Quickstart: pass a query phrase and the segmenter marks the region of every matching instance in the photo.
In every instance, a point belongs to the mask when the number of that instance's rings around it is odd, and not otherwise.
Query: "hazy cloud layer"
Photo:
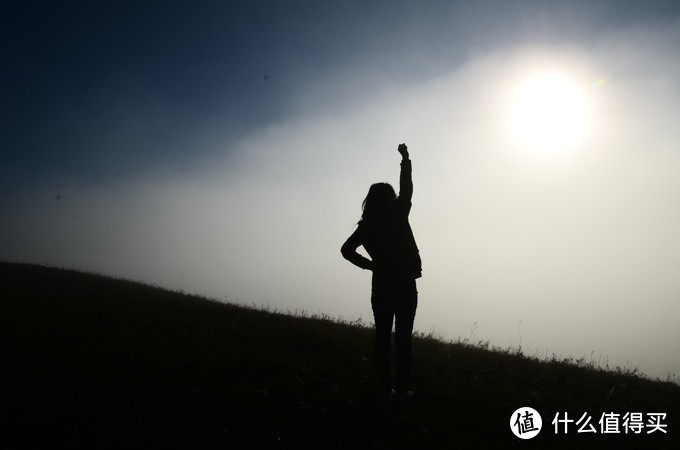
[[[675,56],[680,45],[680,24],[673,22],[594,33],[590,44],[505,46],[483,54],[469,54],[447,72],[433,70],[430,77],[389,76],[366,61],[315,78],[306,76],[307,86],[286,103],[289,114],[240,132],[222,126],[218,117],[202,119],[141,88],[105,89],[106,94],[89,101],[107,103],[108,108],[76,104],[76,113],[63,117],[63,126],[83,127],[84,133],[72,133],[98,150],[97,164],[118,164],[125,176],[102,179],[53,175],[1,196],[0,259],[37,262],[98,271],[249,304],[370,319],[370,276],[341,259],[339,248],[360,217],[360,204],[371,182],[398,182],[397,143],[408,142],[414,163],[415,194],[411,222],[423,256],[424,276],[419,282],[420,301],[416,328],[439,330],[451,338],[468,336],[476,322],[474,337],[502,346],[520,344],[529,352],[608,358],[610,364],[631,364],[660,377],[680,369],[675,343],[679,341],[680,247],[679,177],[680,64]],[[547,156],[524,152],[506,138],[504,100],[525,67],[536,63],[557,65],[588,81],[593,114],[589,137],[571,151]],[[130,144],[158,153],[141,172],[124,169],[135,164],[135,153],[119,150]],[[184,165],[174,157],[164,164],[164,154],[180,155],[193,146],[202,149],[200,158],[187,157]]]

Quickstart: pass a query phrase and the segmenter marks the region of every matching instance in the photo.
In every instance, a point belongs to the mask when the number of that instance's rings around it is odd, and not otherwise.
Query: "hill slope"
[[[541,362],[518,355],[421,338],[414,341],[414,386],[418,398],[407,404],[382,404],[372,397],[371,329],[324,319],[294,317],[223,304],[127,281],[39,266],[0,263],[0,327],[4,334],[1,366],[3,378],[2,409],[11,420],[2,428],[1,448],[163,448],[290,448],[317,447],[385,448],[398,446],[424,448],[511,447],[570,448],[574,447],[677,448],[680,431],[680,386],[558,362]],[[602,413],[665,413],[666,433],[623,434],[601,434],[598,422]],[[521,406],[531,406],[543,416],[543,431],[531,441],[520,441],[509,431],[511,413]],[[598,433],[578,433],[574,424],[567,434],[555,434],[551,421],[557,412],[575,419],[588,412]]]

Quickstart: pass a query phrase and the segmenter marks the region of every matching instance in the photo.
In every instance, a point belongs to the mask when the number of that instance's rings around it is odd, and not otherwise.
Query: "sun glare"
[[[553,72],[541,72],[523,78],[516,86],[511,94],[508,115],[508,128],[514,143],[525,149],[540,152],[549,152],[562,151],[572,148],[582,140],[588,128],[590,111],[585,90],[576,82],[565,75]]]

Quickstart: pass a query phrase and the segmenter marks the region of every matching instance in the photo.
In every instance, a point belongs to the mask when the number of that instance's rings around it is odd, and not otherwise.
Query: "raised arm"
[[[406,144],[399,144],[398,151],[402,157],[400,173],[400,189],[398,198],[403,201],[410,203],[413,193],[412,170],[411,162]]]

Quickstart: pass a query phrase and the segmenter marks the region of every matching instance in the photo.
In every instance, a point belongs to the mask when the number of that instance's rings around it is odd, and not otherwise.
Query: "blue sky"
[[[239,302],[370,320],[370,277],[342,259],[338,250],[359,219],[361,202],[371,182],[398,180],[397,143],[409,143],[414,164],[415,194],[411,220],[425,263],[416,328],[440,330],[450,339],[471,334],[501,346],[521,344],[531,352],[605,356],[617,364],[631,363],[656,376],[680,370],[676,352],[680,258],[678,199],[680,91],[680,3],[671,1],[283,2],[20,2],[4,2],[0,9],[0,40],[4,62],[0,77],[0,206],[5,213],[0,225],[0,260],[35,262],[102,272]],[[506,125],[508,114],[526,119],[508,106],[535,73],[558,73],[579,88],[588,131],[572,142],[560,127],[536,149],[537,135],[520,137]],[[548,127],[539,116],[531,116],[528,130]],[[561,116],[558,125],[574,119]]]
[[[676,2],[541,2],[537,1],[427,2],[161,2],[28,2],[6,2],[3,13],[2,42],[6,62],[1,77],[3,89],[2,142],[5,180],[38,176],[91,178],[122,177],[160,165],[182,168],[211,152],[226,151],[202,145],[199,137],[219,132],[221,139],[235,139],[257,128],[299,113],[297,99],[313,84],[360,67],[372,73],[358,89],[368,92],[382,82],[412,82],[431,78],[460,66],[478,53],[519,44],[543,46],[568,42],[588,43],[602,29],[666,19],[680,9]],[[318,102],[332,103],[317,85]],[[115,143],[123,134],[129,136],[126,145]]]

